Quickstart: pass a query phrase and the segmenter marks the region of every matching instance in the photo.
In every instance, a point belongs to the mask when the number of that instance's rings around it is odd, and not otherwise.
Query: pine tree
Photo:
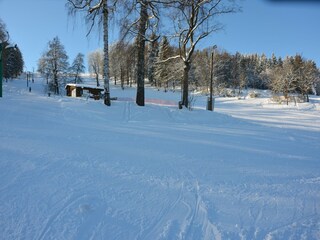
[[[4,22],[0,19],[0,40],[2,47],[2,55],[3,73],[3,77],[7,79],[11,78],[15,78],[20,75],[23,71],[23,69],[24,63],[22,54],[18,46],[6,48],[9,44],[9,34],[6,29]]]
[[[83,73],[85,71],[84,60],[84,54],[80,53],[78,53],[73,62],[70,69],[71,74],[75,75],[74,76],[74,83],[81,82],[80,73]]]
[[[158,52],[158,48],[159,48],[157,40],[157,36],[153,33],[150,40],[148,51],[148,59],[147,70],[148,78],[149,82],[153,85],[155,80],[154,81],[155,75],[155,65],[156,59]]]
[[[8,48],[4,51],[3,52],[3,67],[4,65],[3,72],[3,77],[7,79],[11,78],[15,78],[19,76],[23,71],[24,63],[23,59],[22,54],[18,46],[13,47],[15,48]]]
[[[167,60],[171,55],[171,51],[168,40],[166,36],[164,36],[160,44],[158,58],[157,56],[155,67],[155,79],[156,85],[159,89],[163,84],[165,88],[165,90],[167,90],[170,79],[171,81],[170,68],[170,64],[172,64],[172,61],[167,61]]]
[[[270,64],[271,62],[270,67],[273,68],[274,68],[278,66],[278,61],[274,53],[273,52],[271,57]]]
[[[240,56],[241,55],[237,52],[234,56],[231,57],[231,70],[230,75],[231,77],[230,82],[233,88],[235,89],[238,87],[239,89],[239,93],[238,91],[239,95],[243,86],[246,81],[246,67],[245,58]]]
[[[317,79],[318,71],[318,70],[314,61],[309,60],[303,62],[303,66],[302,73],[301,77],[298,82],[298,88],[300,92],[304,98],[306,102],[309,102],[309,94],[314,86]]]
[[[7,32],[5,23],[0,19],[0,42],[3,42],[7,40]]]

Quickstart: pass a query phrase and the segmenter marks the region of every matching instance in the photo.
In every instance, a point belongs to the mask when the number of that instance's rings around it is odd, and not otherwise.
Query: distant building
[[[101,97],[104,90],[104,88],[100,87],[90,86],[92,85],[77,84],[73,84],[69,83],[71,84],[67,84],[65,88],[66,88],[66,95],[72,97],[82,97],[85,90],[89,95],[89,96],[95,99],[95,100],[99,100]]]

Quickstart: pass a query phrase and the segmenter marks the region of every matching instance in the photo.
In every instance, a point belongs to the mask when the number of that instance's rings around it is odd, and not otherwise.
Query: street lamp
[[[211,61],[210,76],[210,96],[208,100],[207,106],[207,110],[212,111],[213,111],[213,67],[214,55],[214,51],[217,47],[217,45],[214,45],[212,49],[211,57]]]

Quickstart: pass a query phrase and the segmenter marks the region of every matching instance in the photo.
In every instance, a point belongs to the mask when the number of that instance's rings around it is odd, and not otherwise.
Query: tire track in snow
[[[262,220],[264,216],[264,212],[266,207],[266,205],[265,201],[262,201],[262,205],[258,203],[259,201],[259,199],[258,199],[255,204],[251,204],[251,206],[249,206],[248,214],[249,216],[252,220],[251,228],[248,230],[247,228],[247,238],[257,239],[257,237],[259,233],[259,224]],[[245,231],[244,228],[243,231]]]
[[[142,227],[136,239],[194,239],[201,235],[201,239],[208,240],[216,239],[221,240],[222,238],[221,234],[217,227],[209,220],[209,216],[205,202],[204,202],[200,193],[200,185],[198,181],[190,180],[190,176],[194,176],[189,172],[180,183],[180,187],[179,194],[173,202],[167,207],[162,208],[157,215],[155,219],[149,224],[147,228]]]
[[[81,225],[78,227],[76,235],[73,239],[96,239],[100,237],[97,237],[101,234],[102,230],[105,225],[105,214],[106,210],[104,206],[102,205],[94,207],[90,206],[93,204],[82,204],[84,205],[79,205],[79,207],[80,213],[85,215],[85,217],[83,217]]]
[[[47,218],[48,220],[45,226],[37,239],[39,240],[46,239],[46,235],[50,232],[52,224],[68,209],[72,206],[78,201],[86,196],[87,195],[80,195],[67,201],[56,213],[51,216]]]
[[[153,239],[153,237],[156,233],[156,230],[160,229],[162,225],[163,225],[165,220],[171,212],[173,212],[175,208],[182,199],[183,193],[183,184],[182,182],[178,196],[174,202],[168,207],[161,210],[153,224],[146,229],[147,230],[142,230],[139,234],[140,236],[144,235],[143,239]]]
[[[207,240],[215,239],[217,240],[221,240],[222,238],[221,234],[217,227],[210,221],[208,217],[208,213],[205,202],[202,199],[200,192],[200,186],[198,181],[196,180],[193,186],[193,191],[195,191],[193,197],[196,201],[194,207],[184,199],[183,202],[188,209],[187,217],[184,220],[179,235],[179,239],[193,239],[194,232],[196,237],[200,235],[197,231],[196,226],[201,226],[201,233],[202,239]]]
[[[318,239],[317,236],[319,236],[320,232],[320,224],[318,215],[314,214],[297,220],[269,230],[266,234],[264,238],[264,239],[268,240],[277,239]]]
[[[128,122],[131,120],[131,103],[130,101],[126,101],[124,105],[123,116],[123,121],[127,123]]]

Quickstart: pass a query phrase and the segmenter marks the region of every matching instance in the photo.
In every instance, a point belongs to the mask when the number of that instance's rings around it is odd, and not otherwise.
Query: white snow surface
[[[255,99],[217,98],[214,112],[205,111],[206,96],[197,96],[193,111],[177,109],[180,93],[165,92],[146,88],[146,107],[138,107],[132,100],[135,96],[135,89],[112,86],[111,95],[119,98],[108,107],[101,101],[61,96],[48,96],[43,92],[44,84],[41,79],[35,79],[35,83],[31,83],[32,92],[28,92],[25,80],[15,80],[4,84],[4,95],[0,102],[0,239],[121,239],[125,240],[138,239],[154,240],[161,239],[320,239],[320,99],[312,96],[310,103],[286,106],[273,103],[265,97]]]

